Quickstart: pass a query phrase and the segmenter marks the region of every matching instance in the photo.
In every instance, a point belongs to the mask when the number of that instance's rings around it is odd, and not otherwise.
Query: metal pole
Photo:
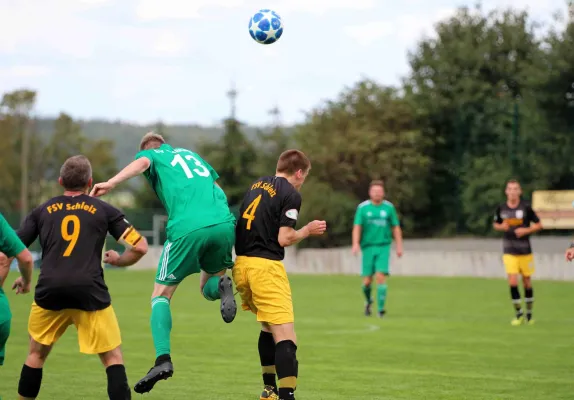
[[[28,212],[29,206],[29,163],[30,141],[30,132],[32,124],[32,118],[28,115],[21,115],[20,118],[26,118],[26,119],[22,133],[21,156],[21,191],[20,196],[21,218],[21,222],[24,220]]]

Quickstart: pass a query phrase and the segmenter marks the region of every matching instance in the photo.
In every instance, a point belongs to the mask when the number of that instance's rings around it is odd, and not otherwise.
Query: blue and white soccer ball
[[[249,23],[249,32],[252,38],[257,42],[261,44],[271,44],[276,42],[283,35],[283,23],[281,17],[274,11],[267,9],[262,9],[253,15]]]

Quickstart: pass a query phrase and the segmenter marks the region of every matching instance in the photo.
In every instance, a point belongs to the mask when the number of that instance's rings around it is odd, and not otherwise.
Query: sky
[[[44,116],[54,116],[63,111],[81,119],[98,118],[144,123],[162,120],[167,123],[217,124],[229,114],[230,102],[226,94],[234,83],[237,90],[237,116],[241,121],[254,125],[265,125],[273,120],[268,111],[276,106],[280,108],[282,123],[291,124],[304,120],[306,112],[337,96],[345,88],[364,78],[373,79],[382,84],[397,85],[408,72],[407,54],[424,35],[432,35],[434,23],[452,14],[458,5],[473,5],[475,1],[452,0],[19,0],[0,0],[0,93],[28,87],[38,92],[36,114]],[[277,44],[261,45],[251,39],[248,29],[250,17],[261,8],[270,8],[282,16],[285,32]],[[527,8],[538,20],[549,21],[554,11],[566,12],[566,0],[483,0],[483,8],[492,9],[495,5]]]

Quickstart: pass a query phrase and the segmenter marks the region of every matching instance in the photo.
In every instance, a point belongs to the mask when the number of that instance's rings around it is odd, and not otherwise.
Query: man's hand
[[[104,182],[96,184],[95,184],[90,193],[90,196],[95,197],[99,197],[104,195],[111,191],[114,187],[114,185],[108,181],[109,182]]]
[[[319,236],[323,234],[326,230],[327,226],[326,221],[315,220],[306,225],[309,233],[309,236]]]
[[[402,244],[397,244],[396,247],[396,254],[398,258],[401,258],[403,254],[403,248]]]
[[[568,262],[570,262],[574,260],[574,248],[570,248],[566,250],[565,257]]]
[[[118,265],[117,263],[120,257],[119,253],[113,250],[108,250],[110,251],[105,252],[104,259],[104,263],[105,263],[116,266]]]
[[[16,290],[16,294],[25,294],[30,292],[30,288],[31,284],[30,282],[25,282],[23,278],[22,277],[18,277],[15,281],[12,287],[13,291],[14,289]]]
[[[528,235],[529,233],[530,235],[530,231],[528,228],[522,227],[518,227],[514,232],[517,238],[520,238]]]
[[[359,254],[361,249],[360,248],[360,244],[354,244],[352,247],[352,253],[353,255],[357,255]]]

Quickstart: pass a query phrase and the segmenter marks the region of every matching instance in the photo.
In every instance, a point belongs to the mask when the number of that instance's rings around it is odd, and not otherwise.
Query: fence
[[[391,274],[407,276],[461,276],[491,278],[501,278],[505,276],[501,258],[501,241],[494,239],[479,239],[439,239],[405,240],[403,257],[399,260],[393,253],[391,263]],[[302,249],[288,248],[284,262],[288,273],[313,274],[337,274],[358,275],[360,271],[360,257],[352,255],[349,247],[330,249]],[[564,252],[569,244],[568,238],[560,237],[532,238],[535,256],[536,278],[552,280],[574,280],[574,264],[565,263]],[[149,253],[131,269],[156,269],[161,252],[161,246],[151,246]]]

